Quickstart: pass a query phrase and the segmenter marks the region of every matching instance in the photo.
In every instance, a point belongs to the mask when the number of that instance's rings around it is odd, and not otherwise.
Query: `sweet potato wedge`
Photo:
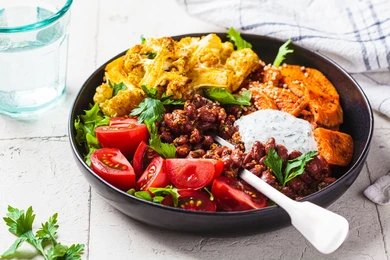
[[[323,157],[330,165],[347,166],[350,162],[352,158],[353,152],[353,141],[351,136],[347,134],[319,127],[314,130],[314,137],[317,143],[319,155]]]
[[[314,117],[314,122],[317,124],[328,128],[337,129],[339,125],[343,122],[343,113],[339,101],[339,96],[335,88],[329,80],[319,71],[315,69],[302,67],[295,65],[288,65],[281,68],[282,80],[292,92],[299,97],[305,97],[308,102],[310,110]]]

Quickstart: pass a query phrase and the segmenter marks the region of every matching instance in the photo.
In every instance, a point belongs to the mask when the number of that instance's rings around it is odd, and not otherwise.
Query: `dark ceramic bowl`
[[[241,212],[223,212],[211,213],[193,212],[161,205],[138,199],[110,185],[91,170],[83,160],[83,149],[76,144],[73,123],[76,116],[82,114],[89,104],[93,102],[93,97],[96,87],[101,84],[105,66],[109,61],[95,71],[83,85],[74,102],[69,119],[69,138],[76,161],[81,171],[95,190],[113,206],[125,214],[137,220],[153,226],[184,232],[219,233],[263,232],[279,228],[290,224],[289,216],[284,210],[277,206],[273,206],[261,209]],[[339,178],[331,185],[315,193],[308,196],[303,199],[324,207],[328,206],[342,195],[351,185],[360,173],[368,153],[373,130],[373,115],[368,101],[362,90],[349,74],[328,58],[298,46],[293,46],[294,53],[289,56],[286,62],[290,64],[297,64],[318,69],[334,84],[338,91],[344,112],[344,123],[341,130],[352,135],[354,142],[354,148],[353,159],[349,166],[335,171]],[[257,35],[243,34],[244,38],[252,44],[255,51],[264,62],[272,62],[278,51],[279,46],[284,42],[271,38]],[[204,34],[180,35],[174,38],[178,39],[185,36],[199,36]],[[226,40],[225,34],[219,34],[220,37]]]

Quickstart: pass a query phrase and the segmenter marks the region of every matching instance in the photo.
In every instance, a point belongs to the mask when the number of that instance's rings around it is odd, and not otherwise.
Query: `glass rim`
[[[37,22],[14,27],[0,27],[0,33],[5,33],[24,32],[34,30],[47,26],[56,21],[60,18],[65,14],[66,14],[70,7],[73,1],[74,0],[66,0],[66,1],[62,8],[55,13],[51,16],[47,18]]]

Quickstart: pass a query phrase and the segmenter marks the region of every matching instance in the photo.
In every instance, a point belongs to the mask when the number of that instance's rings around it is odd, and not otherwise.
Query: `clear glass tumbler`
[[[27,118],[45,110],[49,108],[58,101],[65,91],[68,39],[67,29],[70,15],[69,9],[73,0],[0,0],[0,113],[14,117]]]

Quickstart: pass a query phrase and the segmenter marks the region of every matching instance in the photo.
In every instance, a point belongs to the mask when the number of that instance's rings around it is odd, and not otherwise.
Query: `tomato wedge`
[[[215,201],[211,201],[209,195],[205,192],[197,190],[182,189],[178,190],[179,196],[178,203],[178,207],[183,209],[195,211],[202,211],[215,212],[217,208]],[[167,195],[161,203],[162,204],[168,206],[174,206],[172,196]]]
[[[220,176],[213,182],[211,191],[215,198],[219,209],[226,211],[241,211],[262,208],[267,206],[267,198],[262,194],[254,189],[244,182],[240,180],[233,178],[229,178],[224,176]]]
[[[116,187],[122,190],[126,191],[130,189],[135,187],[135,175],[134,171],[132,167],[126,158],[122,154],[119,149],[113,148],[101,148],[92,153],[91,158],[91,167],[94,172],[106,181]]]
[[[200,189],[210,184],[214,177],[218,175],[222,172],[223,166],[221,167],[217,160],[209,159],[166,159],[166,169],[168,176],[170,180],[174,186],[180,189]]]
[[[150,148],[146,143],[142,141],[138,146],[134,154],[132,165],[136,174],[137,177],[141,176],[144,171],[148,165],[154,158],[158,156],[157,152]]]
[[[155,157],[151,162],[146,169],[137,182],[137,187],[141,190],[147,190],[151,187],[164,187],[168,185],[169,184],[169,180],[165,171],[164,166],[165,162],[163,158],[161,157]]]
[[[110,120],[110,126],[100,126],[95,129],[96,136],[101,146],[107,148],[117,148],[128,158],[132,158],[136,149],[141,142],[147,142],[148,138],[148,132],[147,128],[145,124],[139,124],[136,119],[124,117],[122,118],[115,118]]]

